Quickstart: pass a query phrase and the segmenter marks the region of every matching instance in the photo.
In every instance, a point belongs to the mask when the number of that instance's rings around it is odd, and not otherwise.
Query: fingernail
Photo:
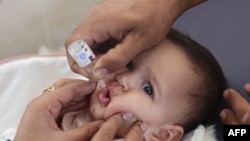
[[[143,122],[141,124],[141,129],[144,133],[148,127],[147,123]]]
[[[104,68],[100,68],[96,70],[95,70],[93,74],[96,79],[103,79],[105,75],[106,75],[110,72],[106,69]]]
[[[124,120],[128,120],[132,118],[133,116],[133,114],[129,113],[124,113],[122,116]]]

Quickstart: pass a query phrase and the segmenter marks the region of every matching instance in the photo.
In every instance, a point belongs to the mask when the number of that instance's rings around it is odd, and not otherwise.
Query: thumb
[[[104,121],[92,121],[94,122],[90,122],[84,125],[74,129],[67,131],[67,132],[66,136],[67,140],[72,141],[89,141],[95,134],[98,130],[100,126],[103,122]]]
[[[139,141],[143,140],[143,136],[144,132],[145,131],[147,127],[145,126],[143,127],[146,127],[142,129],[142,124],[141,122],[137,122],[130,130],[127,135],[126,137],[126,141]]]
[[[122,68],[125,67],[128,62],[129,62],[136,56],[143,51],[151,46],[151,45],[145,42],[142,41],[144,41],[141,36],[130,33],[128,34],[127,34],[125,38],[113,48],[111,49],[105,54],[100,57],[95,64],[93,70],[93,75],[98,79],[102,79],[106,75]]]

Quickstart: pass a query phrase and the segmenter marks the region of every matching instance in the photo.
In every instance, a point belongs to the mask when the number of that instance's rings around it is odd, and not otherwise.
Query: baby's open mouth
[[[110,102],[111,96],[110,98],[110,93],[109,89],[105,88],[101,91],[100,92],[98,96],[98,98],[99,102],[103,105],[101,106],[105,106]]]

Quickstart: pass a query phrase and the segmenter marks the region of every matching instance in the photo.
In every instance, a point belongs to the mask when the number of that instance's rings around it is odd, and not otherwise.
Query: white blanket
[[[15,130],[18,126],[20,120],[24,111],[26,104],[33,98],[41,94],[42,94],[43,90],[55,82],[62,78],[76,78],[85,79],[84,77],[74,73],[70,69],[67,60],[65,56],[33,56],[31,57],[25,57],[20,59],[15,59],[11,61],[0,62],[0,111],[1,115],[0,118],[0,139],[3,132],[3,136],[13,136]],[[214,134],[214,130],[213,126],[205,128],[204,126],[200,125],[197,129],[190,133],[185,137],[184,137],[183,141],[215,141]],[[12,129],[5,132],[8,129]]]
[[[1,115],[0,118],[0,133],[9,128],[15,128],[17,127],[25,108],[26,104],[33,98],[41,94],[42,94],[43,90],[52,84],[56,81],[62,78],[84,78],[72,72],[69,67],[65,56],[52,56],[48,57],[42,56],[38,56],[36,57],[31,57],[15,60],[8,62],[2,63],[0,66],[0,105],[1,103],[0,110]]]

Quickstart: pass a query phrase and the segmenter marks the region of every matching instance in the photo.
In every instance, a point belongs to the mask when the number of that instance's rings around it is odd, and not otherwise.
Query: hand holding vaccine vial
[[[80,67],[85,67],[86,71],[87,71],[91,78],[89,79],[93,78],[92,75],[92,67],[94,62],[96,58],[95,54],[93,52],[87,44],[87,43],[82,40],[76,40],[69,46],[68,51],[69,53],[76,62]],[[100,83],[103,88],[105,87],[105,83],[104,80],[99,80]]]

